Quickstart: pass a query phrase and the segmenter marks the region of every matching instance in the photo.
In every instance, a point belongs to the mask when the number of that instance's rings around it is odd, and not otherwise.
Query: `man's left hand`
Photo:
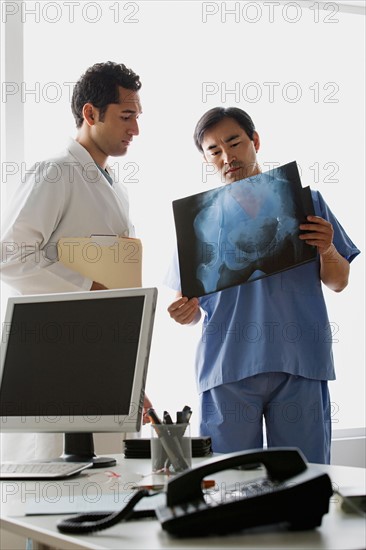
[[[309,244],[317,247],[320,255],[328,254],[332,248],[334,231],[331,223],[324,219],[318,216],[310,216],[306,216],[309,223],[304,223],[299,226],[301,230],[306,230],[307,234],[301,234],[299,238]]]

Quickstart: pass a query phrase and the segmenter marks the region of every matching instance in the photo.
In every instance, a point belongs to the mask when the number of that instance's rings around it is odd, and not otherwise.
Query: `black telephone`
[[[141,499],[159,494],[142,488],[134,494],[122,510],[117,512],[89,513],[65,519],[57,523],[57,527],[62,533],[83,534],[103,530],[125,520],[156,516],[165,530],[171,534],[183,537],[213,534],[223,534],[248,528],[285,522],[292,529],[311,529],[321,525],[322,517],[328,511],[330,498],[333,492],[329,476],[318,471],[315,466],[307,465],[301,452],[294,448],[275,448],[234,453],[217,458],[175,476],[167,483],[166,505],[134,512],[134,507]],[[207,499],[214,496],[212,491],[204,494],[202,490],[202,480],[208,475],[233,468],[244,468],[256,466],[259,462],[265,466],[268,476],[248,483],[236,483],[233,491],[225,494],[225,499]]]
[[[223,534],[257,526],[283,523],[293,530],[313,529],[321,524],[322,516],[329,510],[329,500],[333,493],[331,481],[328,475],[320,472],[313,466],[307,465],[301,452],[295,448],[274,448],[234,453],[212,460],[208,463],[194,467],[188,471],[177,475],[168,482],[166,506],[160,506],[155,511],[163,529],[176,536],[199,536],[211,534]],[[225,493],[224,498],[211,498],[202,491],[202,480],[207,476],[225,470],[251,465],[258,463],[264,464],[268,476],[249,482],[235,483],[234,491]],[[222,497],[221,491],[217,491],[218,496]]]

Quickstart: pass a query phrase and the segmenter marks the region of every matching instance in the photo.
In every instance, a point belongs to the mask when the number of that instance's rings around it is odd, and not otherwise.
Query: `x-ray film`
[[[316,248],[299,239],[299,225],[307,220],[305,216],[315,214],[309,187],[302,187],[296,161],[274,169],[212,190],[174,201],[173,206],[177,238],[182,294],[189,297],[201,296],[233,286],[257,280],[315,259],[317,255]]]

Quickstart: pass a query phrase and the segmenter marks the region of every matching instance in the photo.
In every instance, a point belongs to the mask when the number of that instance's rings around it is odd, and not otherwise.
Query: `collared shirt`
[[[113,180],[111,176],[106,169],[103,169],[100,165],[96,163],[96,164],[98,168],[102,174],[107,180],[110,185],[113,186]]]
[[[268,277],[236,286],[201,297],[199,301],[204,314],[202,333],[196,353],[196,372],[198,391],[202,392],[219,385],[236,381],[264,372],[284,372],[322,381],[335,379],[332,345],[339,327],[329,321],[320,278],[320,260],[313,261]],[[360,253],[330,210],[319,192],[312,191],[315,213],[333,224],[335,246],[340,254],[350,262]],[[177,257],[166,279],[167,285],[177,290],[181,289]]]

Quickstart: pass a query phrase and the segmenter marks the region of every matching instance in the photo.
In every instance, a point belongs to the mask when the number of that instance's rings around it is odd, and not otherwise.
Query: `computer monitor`
[[[59,459],[69,461],[92,462],[97,467],[114,465],[115,461],[94,455],[93,432],[136,432],[140,430],[146,378],[157,296],[157,288],[142,288],[9,297],[2,333],[0,383],[0,429],[4,432],[64,432],[64,454]]]

